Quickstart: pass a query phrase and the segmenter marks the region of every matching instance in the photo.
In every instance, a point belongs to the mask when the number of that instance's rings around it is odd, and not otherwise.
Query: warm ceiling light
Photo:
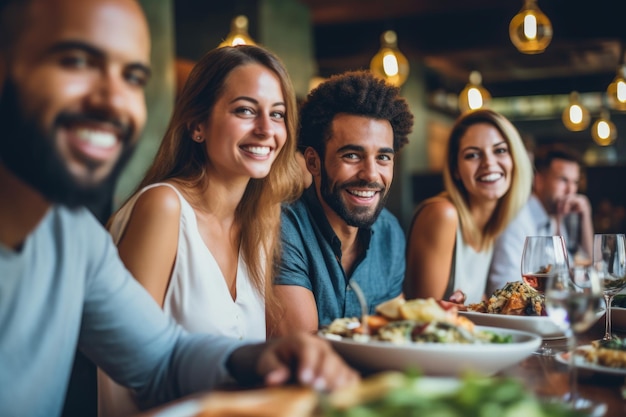
[[[566,128],[571,131],[582,131],[588,127],[590,120],[589,112],[580,102],[578,93],[575,91],[570,93],[568,106],[564,110],[562,114],[562,120]]]
[[[607,146],[613,143],[617,136],[617,131],[615,125],[611,121],[609,116],[609,112],[604,109],[602,109],[600,118],[593,124],[591,131],[592,136],[594,140],[598,145],[603,146]]]
[[[383,79],[395,86],[400,87],[407,79],[409,72],[409,66],[407,58],[399,50],[397,46],[397,36],[396,32],[390,30],[384,32],[381,36],[381,48],[373,58],[370,63],[370,70],[374,75]]]
[[[511,41],[520,52],[527,54],[535,54],[542,53],[550,43],[552,36],[552,28],[551,23],[547,16],[538,8],[536,0],[524,0],[524,5],[518,14],[514,16],[509,25],[509,33]]]
[[[256,44],[250,36],[248,32],[248,18],[243,15],[239,15],[234,18],[231,23],[230,31],[226,38],[218,45],[218,49],[225,46],[233,46],[245,44],[246,45],[254,45]]]
[[[469,78],[469,82],[461,92],[459,95],[459,108],[462,113],[471,110],[475,110],[484,107],[486,107],[491,99],[491,95],[482,85],[482,77],[479,71],[471,71]]]
[[[613,109],[621,111],[626,111],[626,64],[623,64],[618,68],[616,76],[612,82],[607,88],[608,98],[609,104]]]

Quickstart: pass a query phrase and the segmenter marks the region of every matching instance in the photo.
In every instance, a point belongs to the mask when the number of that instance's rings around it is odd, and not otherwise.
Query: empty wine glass
[[[567,264],[567,252],[564,240],[562,236],[528,236],[525,240],[521,263],[521,272],[522,278],[526,285],[533,290],[543,295],[548,278],[553,275],[561,268],[565,268]],[[535,353],[541,355],[552,355],[552,350],[544,339],[542,344]]]
[[[593,259],[593,265],[597,270],[604,287],[603,294],[606,308],[605,319],[605,334],[602,340],[609,340],[612,338],[611,325],[611,306],[614,296],[626,287],[626,259],[625,238],[625,234],[594,234]]]
[[[606,411],[606,404],[593,401],[579,396],[577,384],[577,369],[575,365],[575,357],[574,353],[577,345],[577,335],[589,329],[598,319],[597,313],[601,308],[601,300],[603,293],[602,283],[596,270],[593,266],[576,265],[568,268],[559,268],[556,274],[551,275],[546,285],[545,298],[547,314],[568,337],[569,373],[569,390],[564,399],[571,408],[582,411],[588,416],[601,415]]]

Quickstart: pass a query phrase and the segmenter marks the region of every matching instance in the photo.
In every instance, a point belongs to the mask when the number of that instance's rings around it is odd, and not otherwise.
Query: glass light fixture
[[[471,71],[469,78],[469,82],[461,92],[459,95],[459,110],[463,113],[467,111],[474,110],[481,108],[486,107],[491,99],[491,95],[482,85],[482,77],[479,71]]]
[[[570,93],[568,106],[564,110],[562,114],[562,120],[566,128],[571,131],[582,131],[588,127],[590,120],[589,112],[580,102],[580,98],[578,92],[574,91]]]
[[[408,61],[404,54],[400,52],[397,46],[397,35],[395,31],[387,30],[381,36],[381,48],[371,60],[370,65],[371,72],[376,76],[385,80],[396,87],[400,87],[407,79],[409,72],[409,66]]]
[[[254,45],[256,44],[250,36],[248,32],[248,18],[243,15],[237,15],[231,22],[230,32],[224,40],[218,45],[218,49],[225,46],[232,46],[245,44],[246,45]]]
[[[626,64],[623,64],[618,68],[616,76],[610,85],[608,86],[607,91],[609,104],[613,109],[621,111],[626,111]]]
[[[613,143],[617,136],[617,131],[615,125],[611,122],[610,118],[609,113],[606,109],[602,109],[600,117],[598,120],[596,120],[592,127],[591,132],[593,140],[600,146],[607,146]]]
[[[537,6],[537,0],[524,0],[524,5],[518,14],[514,16],[509,25],[509,32],[510,38],[515,47],[521,52],[527,54],[536,54],[544,52],[551,40],[553,31],[550,20]]]

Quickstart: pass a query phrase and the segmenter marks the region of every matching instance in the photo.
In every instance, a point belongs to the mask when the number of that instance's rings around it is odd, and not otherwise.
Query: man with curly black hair
[[[276,281],[276,289],[284,308],[283,318],[270,331],[285,335],[299,329],[312,332],[338,318],[362,315],[358,295],[362,290],[371,314],[377,304],[401,296],[405,269],[405,235],[397,219],[384,208],[392,181],[395,157],[400,148],[407,143],[413,124],[413,116],[398,89],[364,71],[353,71],[332,77],[310,93],[301,110],[299,141],[307,167],[313,178],[313,183],[295,203],[284,207],[282,217],[282,239],[283,257]]]

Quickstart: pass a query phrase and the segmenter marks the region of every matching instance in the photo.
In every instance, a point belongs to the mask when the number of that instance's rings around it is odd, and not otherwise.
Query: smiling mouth
[[[378,192],[379,191],[373,190],[346,190],[348,193],[354,196],[361,198],[371,198],[375,196]]]
[[[117,139],[116,135],[110,132],[106,132],[90,129],[82,128],[75,131],[76,136],[80,142],[88,144],[88,145],[100,148],[109,148],[113,147],[117,143]]]
[[[271,148],[266,146],[242,146],[241,149],[247,152],[257,156],[267,156],[271,152]]]
[[[481,182],[485,182],[489,183],[494,182],[504,177],[502,173],[491,173],[477,178],[477,180]]]

